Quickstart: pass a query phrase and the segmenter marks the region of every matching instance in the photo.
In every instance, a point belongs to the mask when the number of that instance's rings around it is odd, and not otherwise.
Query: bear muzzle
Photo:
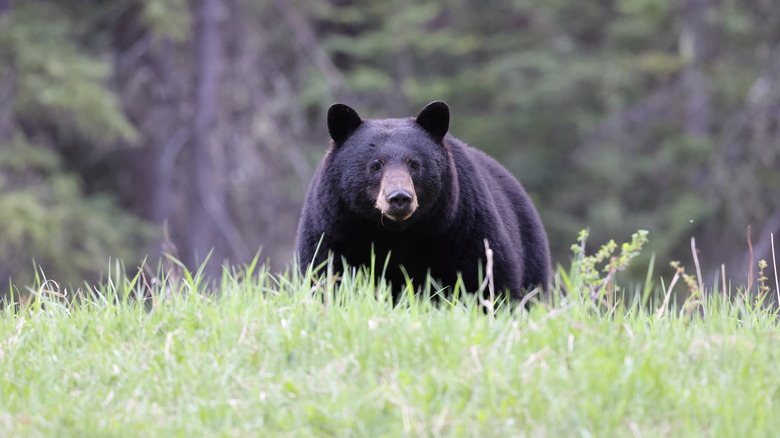
[[[380,185],[380,189],[377,198],[375,206],[381,212],[383,216],[394,221],[403,221],[411,217],[418,207],[418,203],[412,179],[408,172],[404,169],[388,169],[383,176]]]

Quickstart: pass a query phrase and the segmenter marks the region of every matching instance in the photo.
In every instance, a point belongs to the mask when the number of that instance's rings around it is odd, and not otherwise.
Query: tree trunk
[[[4,20],[0,22],[3,26],[8,26],[8,21],[5,20],[10,20],[9,16],[11,10],[13,6],[13,0],[0,0],[0,20]]]
[[[220,264],[228,255],[232,255],[234,259],[247,260],[250,256],[247,246],[226,208],[227,198],[218,163],[219,142],[218,121],[220,78],[220,67],[224,60],[222,54],[222,37],[219,25],[220,17],[225,10],[224,0],[201,0],[196,16],[198,22],[197,26],[195,48],[196,53],[195,112],[191,143],[193,161],[190,181],[194,184],[196,199],[192,202],[189,216],[191,221],[189,240],[191,244],[189,259],[191,267],[195,267],[204,261],[207,254],[213,249],[212,262],[206,268],[206,273],[216,277],[220,271]]]
[[[215,248],[215,226],[208,212],[209,204],[225,198],[214,184],[214,172],[210,148],[216,136],[219,79],[220,35],[218,24],[218,17],[222,0],[200,0],[195,17],[197,21],[195,41],[196,77],[195,90],[196,94],[193,136],[191,140],[192,160],[190,180],[194,187],[196,197],[191,200],[189,239],[191,245],[187,255],[190,268],[196,268],[198,263],[202,263],[211,249],[215,249],[213,256],[220,262],[221,254]]]
[[[413,77],[413,62],[409,47],[404,46],[399,48],[394,55],[394,60],[395,72],[393,89],[394,87],[393,99],[390,106],[397,115],[401,116],[410,110],[410,103],[404,87]]]
[[[706,137],[710,135],[711,112],[707,79],[703,72],[705,60],[708,56],[708,48],[711,43],[708,39],[708,27],[706,21],[707,10],[710,6],[710,0],[682,0],[681,11],[683,25],[680,40],[680,50],[685,66],[683,72],[683,84],[685,96],[683,128],[689,135],[700,137]]]
[[[13,55],[9,47],[4,47],[0,46],[0,144],[5,143],[11,140],[15,130],[15,114],[14,110],[15,92],[15,85],[16,79],[14,66]],[[0,0],[0,28],[9,26],[11,21],[11,16],[12,0]]]
[[[141,133],[141,141],[137,148],[128,148],[124,154],[128,168],[129,181],[121,196],[135,214],[157,225],[168,222],[175,241],[180,243],[187,236],[183,234],[182,214],[177,214],[175,186],[177,159],[190,134],[183,121],[182,108],[187,106],[188,71],[176,67],[177,50],[172,41],[165,37],[155,42],[148,29],[142,25],[140,4],[126,9],[118,19],[111,34],[115,54],[115,81],[125,111],[138,127]],[[153,258],[163,252],[163,234],[145,250]]]

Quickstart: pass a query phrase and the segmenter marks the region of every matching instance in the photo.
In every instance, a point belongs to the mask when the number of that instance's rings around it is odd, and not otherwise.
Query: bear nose
[[[405,190],[394,190],[387,198],[387,202],[395,209],[399,210],[403,210],[407,209],[410,205],[412,200],[412,194]]]

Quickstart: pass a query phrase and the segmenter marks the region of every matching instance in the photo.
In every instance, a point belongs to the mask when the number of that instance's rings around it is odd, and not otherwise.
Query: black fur
[[[391,254],[386,276],[397,289],[404,284],[403,267],[417,285],[424,281],[428,272],[445,286],[453,286],[459,273],[471,293],[479,288],[479,265],[484,269],[486,259],[483,239],[487,238],[494,253],[493,274],[497,290],[508,290],[512,298],[520,298],[528,290],[537,286],[547,287],[550,276],[550,259],[546,235],[538,214],[520,183],[493,158],[449,135],[449,109],[444,102],[437,101],[426,106],[416,118],[361,120],[355,111],[343,104],[335,104],[328,113],[328,128],[333,140],[311,183],[298,228],[297,249],[302,269],[325,260],[329,253],[344,259],[352,266],[369,265],[373,245],[379,272],[387,254]],[[399,168],[409,171],[419,205],[413,215],[404,221],[392,221],[375,206],[384,169]],[[315,251],[322,237],[322,242],[315,258]]]

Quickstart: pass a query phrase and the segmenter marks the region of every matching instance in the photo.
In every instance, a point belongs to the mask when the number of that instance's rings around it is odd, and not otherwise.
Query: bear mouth
[[[386,200],[378,202],[375,206],[381,213],[382,219],[386,218],[394,222],[399,223],[403,222],[411,218],[416,211],[418,206],[415,194],[411,194],[408,201],[400,202],[395,202]]]
[[[382,212],[382,217],[389,219],[395,222],[401,222],[405,221],[410,218],[413,214],[415,212],[411,211],[413,212],[404,213],[400,213]]]
[[[403,214],[398,213],[394,214],[387,212],[380,212],[378,224],[381,229],[391,232],[402,232],[408,229],[413,223],[413,219],[412,217],[414,212]]]

